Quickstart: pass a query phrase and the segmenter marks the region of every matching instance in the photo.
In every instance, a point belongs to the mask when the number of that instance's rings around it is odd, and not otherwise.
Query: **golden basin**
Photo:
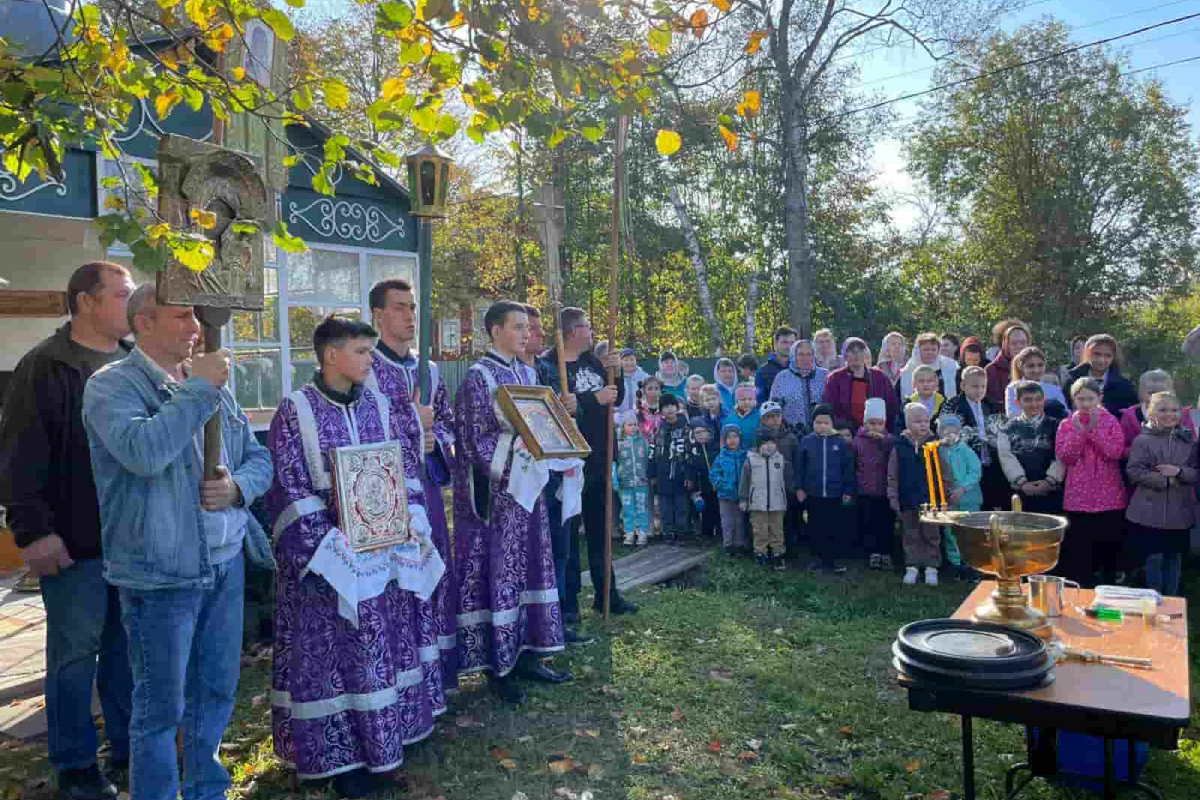
[[[933,511],[926,514],[923,521],[946,525],[953,530],[964,563],[997,579],[997,586],[988,600],[976,608],[973,616],[977,620],[997,623],[1023,629],[1044,637],[1052,635],[1044,613],[1030,607],[1021,585],[1021,577],[1047,572],[1056,566],[1068,522],[1066,517],[1017,511],[945,512]]]

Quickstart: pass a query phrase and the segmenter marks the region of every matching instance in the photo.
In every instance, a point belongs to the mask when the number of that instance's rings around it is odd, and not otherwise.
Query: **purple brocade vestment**
[[[432,540],[446,566],[446,573],[432,599],[438,630],[438,641],[445,688],[451,690],[457,687],[458,660],[456,640],[458,593],[441,485],[427,469],[422,476],[426,511],[432,530]],[[417,361],[411,357],[398,363],[376,349],[372,354],[372,383],[391,404],[391,413],[403,417],[402,431],[411,433],[411,439],[405,441],[405,447],[420,455],[424,452],[420,422],[413,404],[417,398]],[[445,384],[436,372],[431,370],[431,379],[436,382],[432,405],[434,410],[435,457],[443,460],[449,478],[454,469],[454,445],[453,414]]]
[[[434,607],[390,580],[382,594],[357,603],[358,628],[339,613],[339,595],[325,578],[306,569],[326,534],[337,525],[336,495],[328,486],[329,454],[336,447],[398,439],[402,444],[405,474],[411,486],[417,478],[419,452],[410,447],[416,416],[384,412],[369,389],[349,405],[341,405],[310,385],[302,389],[311,415],[292,398],[283,400],[270,428],[269,445],[274,461],[274,480],[266,498],[268,515],[275,522],[275,555],[278,560],[275,641],[271,695],[275,755],[295,768],[300,779],[330,777],[362,766],[376,773],[393,769],[403,763],[403,747],[431,734],[435,717],[446,710]],[[312,425],[316,430],[319,452],[306,453],[301,428]],[[409,491],[409,507],[425,503],[419,492]],[[315,481],[309,466],[315,462],[325,465]]]
[[[522,652],[549,653],[563,649],[563,628],[557,591],[548,519],[544,501],[540,498],[528,512],[506,490],[512,465],[511,436],[494,401],[497,385],[532,384],[531,377],[522,365],[508,363],[490,352],[472,367],[457,392],[454,417],[457,452],[454,486],[454,565],[459,594],[458,641],[460,672],[489,671],[498,676],[508,675]]]

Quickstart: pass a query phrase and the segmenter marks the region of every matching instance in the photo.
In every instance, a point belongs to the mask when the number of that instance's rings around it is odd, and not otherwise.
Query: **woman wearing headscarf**
[[[882,371],[893,385],[897,384],[907,360],[906,338],[900,333],[894,331],[889,333],[883,338],[876,367]]]
[[[722,419],[732,413],[736,405],[737,372],[733,359],[726,357],[720,357],[714,366],[713,375],[713,382],[717,387],[721,402]]]
[[[1011,379],[1011,361],[1021,350],[1033,344],[1031,330],[1027,324],[1017,319],[1008,319],[1000,338],[1000,349],[985,369],[988,379],[987,397],[1000,407],[1004,407],[1006,388]]]

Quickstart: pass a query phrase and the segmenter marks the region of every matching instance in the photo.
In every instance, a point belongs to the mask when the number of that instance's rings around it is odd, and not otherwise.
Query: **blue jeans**
[[[176,751],[176,728],[183,729],[183,800],[223,800],[231,779],[218,759],[219,746],[233,708],[239,676],[243,621],[244,555],[241,551],[234,559],[213,566],[214,582],[209,587],[157,590],[120,589],[122,617],[129,638],[134,680],[133,713],[130,729],[130,800],[176,800],[180,785]]]
[[[1178,596],[1181,576],[1182,558],[1182,553],[1160,553],[1148,554],[1145,565],[1148,588],[1157,590],[1161,594],[1165,596]]]
[[[579,518],[575,516],[564,525],[561,520],[562,512],[562,503],[554,496],[562,482],[552,480],[544,493],[547,503],[557,586],[562,614],[577,614],[579,610],[578,603],[578,595],[581,589],[581,562],[578,536],[576,532]]]
[[[40,585],[46,616],[46,675],[44,684],[49,737],[48,746],[50,763],[58,770],[84,768],[96,763],[98,739],[91,712],[94,681],[98,690],[104,715],[106,737],[110,743],[112,760],[123,761],[129,757],[129,727],[132,699],[132,681],[127,640],[121,622],[118,592],[103,580],[103,559],[78,561],[57,575],[41,577]]]

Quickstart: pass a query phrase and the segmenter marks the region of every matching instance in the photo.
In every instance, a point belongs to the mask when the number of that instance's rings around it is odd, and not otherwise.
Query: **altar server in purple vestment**
[[[434,362],[430,360],[430,386],[434,388],[431,406],[419,405],[418,363],[412,352],[416,331],[416,304],[411,283],[402,279],[389,279],[377,283],[369,293],[370,309],[380,336],[373,353],[372,370],[365,383],[368,387],[383,394],[391,404],[393,413],[404,418],[415,417],[416,425],[405,424],[405,429],[416,435],[405,444],[415,453],[423,453],[425,468],[421,476],[426,510],[432,529],[432,539],[446,565],[446,576],[439,584],[433,598],[438,630],[438,643],[446,690],[456,688],[458,667],[456,633],[458,593],[453,571],[450,541],[441,487],[449,485],[454,462],[453,413],[446,388]]]
[[[386,398],[363,385],[371,369],[375,330],[363,321],[328,316],[314,331],[314,348],[320,368],[311,383],[283,400],[271,425],[269,445],[274,461],[274,481],[265,501],[274,525],[277,570],[276,631],[271,694],[275,756],[293,766],[302,780],[331,778],[338,797],[361,798],[388,788],[380,775],[402,764],[404,747],[430,735],[435,717],[446,710],[432,595],[443,564],[432,546],[418,471],[418,452],[413,449],[415,416],[395,414]],[[421,551],[436,563],[415,574],[400,545],[359,552],[351,548],[341,530],[333,481],[333,450],[342,446],[375,443],[395,439],[401,442],[411,530],[429,545]]]
[[[547,512],[541,494],[549,474],[536,468],[531,455],[494,402],[499,385],[536,384],[534,371],[517,360],[528,339],[528,319],[521,304],[502,300],[489,307],[483,324],[491,340],[491,349],[470,368],[456,395],[455,414],[457,453],[454,487],[455,563],[459,594],[458,634],[460,671],[490,671],[495,688],[507,702],[522,702],[523,695],[512,676],[557,683],[570,678],[540,663],[537,656],[562,650],[564,641]]]

